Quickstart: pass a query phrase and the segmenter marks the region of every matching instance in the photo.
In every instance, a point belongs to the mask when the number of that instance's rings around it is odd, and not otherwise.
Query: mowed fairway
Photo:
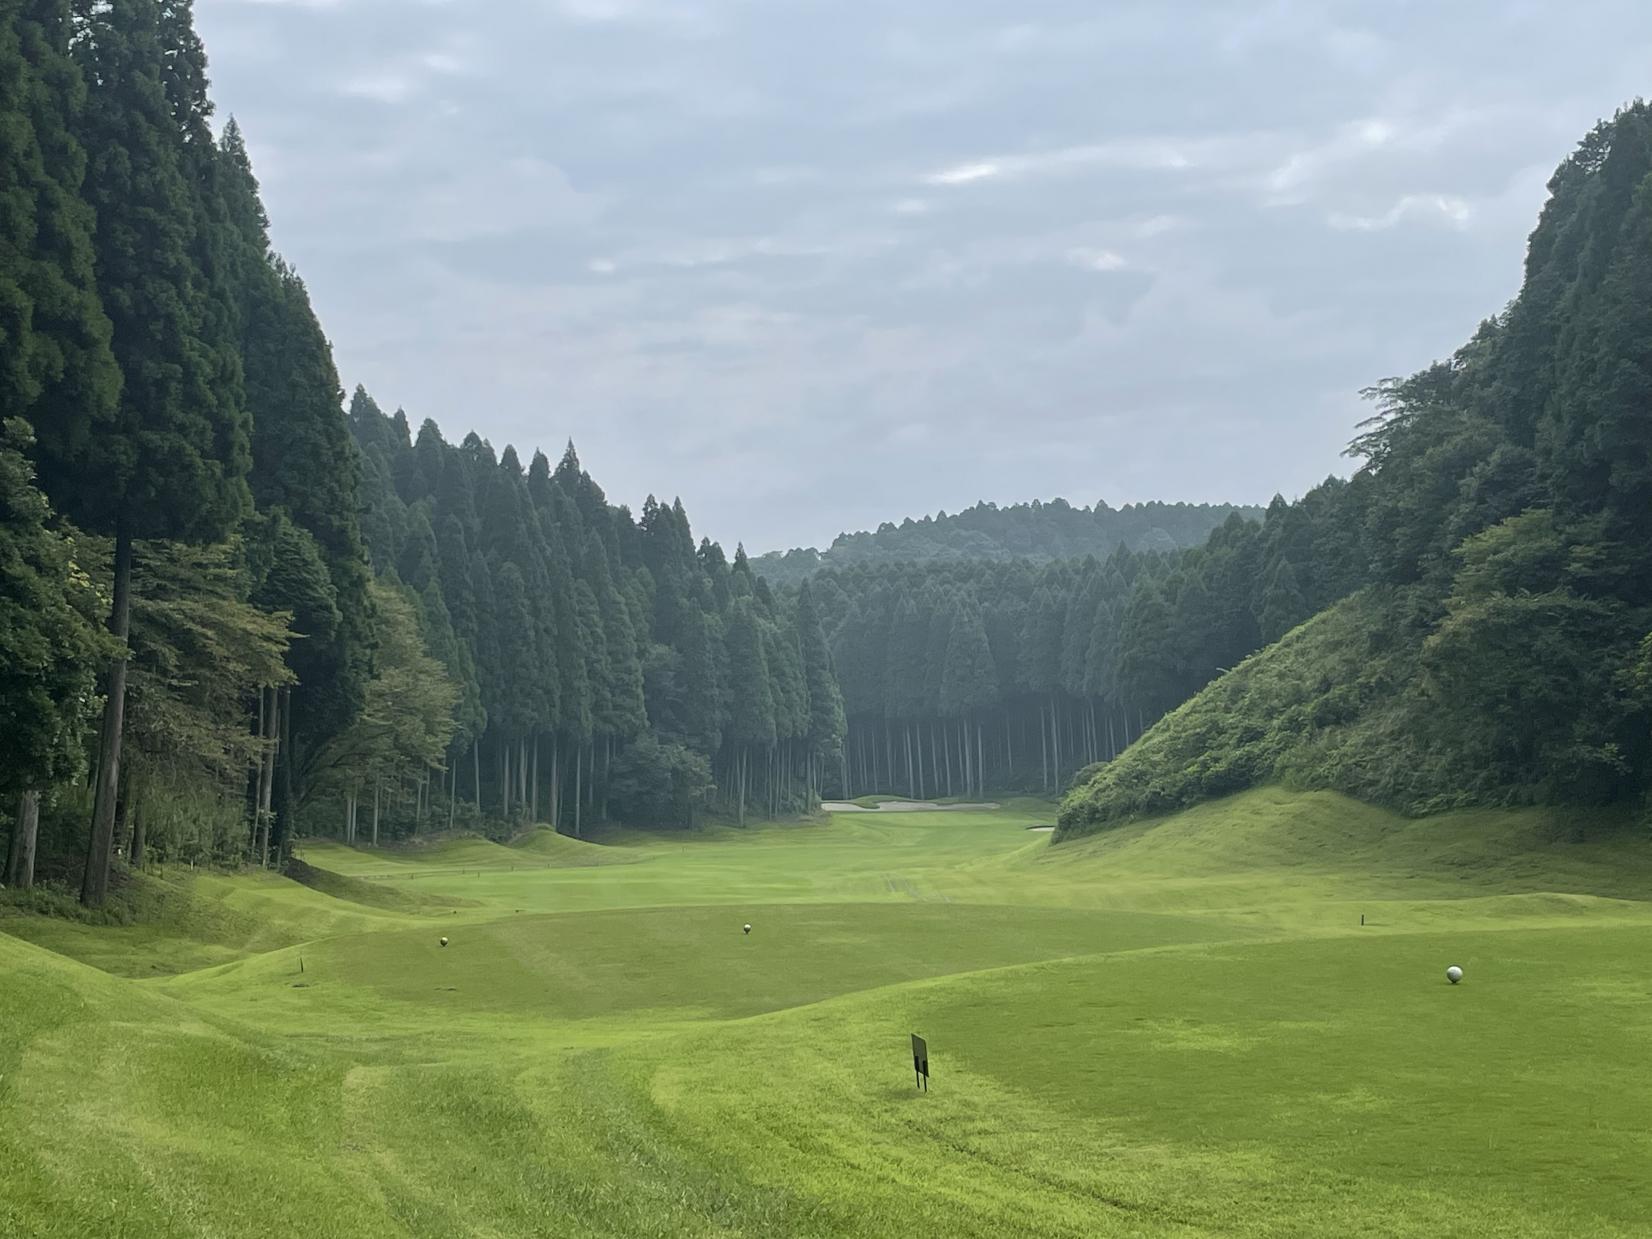
[[[471,840],[375,853],[311,844],[312,886],[265,877],[185,881],[162,923],[107,930],[36,919],[0,919],[0,1236],[79,1235],[1464,1235],[1652,1233],[1645,1183],[1652,1150],[1652,842],[1625,821],[1538,811],[1406,821],[1337,797],[1266,790],[1067,846],[1026,829],[1052,813],[1036,803],[992,812],[845,814],[817,823],[579,843],[542,833],[513,848]],[[908,1033],[928,1037],[934,1087],[914,1090]]]

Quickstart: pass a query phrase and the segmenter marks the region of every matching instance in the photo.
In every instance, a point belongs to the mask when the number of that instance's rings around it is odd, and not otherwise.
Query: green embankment
[[[1063,839],[1276,782],[1304,790],[1328,789],[1419,815],[1474,804],[1517,803],[1536,791],[1496,781],[1460,736],[1434,736],[1439,704],[1430,700],[1421,667],[1423,645],[1439,614],[1421,589],[1370,587],[1328,609],[1225,674],[1170,714],[1067,798],[1059,820]]]
[[[311,844],[311,885],[270,877],[168,877],[128,927],[9,917],[0,927],[0,1235],[33,1236],[1097,1235],[1643,1233],[1652,1006],[1643,963],[1652,946],[1652,846],[1621,818],[1544,810],[1476,811],[1414,821],[1337,795],[1264,789],[1057,847],[1026,829],[1046,808],[836,816],[824,823],[581,844],[539,835],[507,847],[463,839],[377,854]],[[930,1038],[933,1091],[914,1090],[906,1034]],[[1468,970],[1463,986],[1445,984],[1446,963]]]

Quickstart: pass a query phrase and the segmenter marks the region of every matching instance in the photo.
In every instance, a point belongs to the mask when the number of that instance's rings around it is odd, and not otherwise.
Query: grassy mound
[[[1370,587],[1326,610],[1209,685],[1071,793],[1062,806],[1059,837],[1070,838],[1273,782],[1299,790],[1330,789],[1415,816],[1471,807],[1622,802],[1628,794],[1626,753],[1646,743],[1626,689],[1633,638],[1643,621],[1625,613],[1605,615],[1557,596],[1502,598],[1495,625],[1455,595],[1449,604],[1425,587]],[[1584,658],[1574,627],[1592,633]]]
[[[568,837],[548,828],[539,828],[504,844],[474,835],[436,836],[388,845],[379,848],[351,847],[329,840],[307,840],[300,847],[302,861],[346,878],[382,879],[396,877],[428,876],[442,870],[508,870],[532,867],[582,867],[631,862],[636,859],[622,850]]]
[[[115,974],[134,977],[168,975],[291,945],[317,936],[381,928],[393,914],[394,895],[376,905],[363,901],[348,902],[273,873],[226,875],[175,867],[129,875],[120,885],[106,917],[85,917],[68,895],[49,900],[51,915],[28,915],[18,904],[0,904],[0,930]]]
[[[454,907],[469,905],[470,901],[433,896],[419,891],[363,880],[313,866],[296,857],[290,859],[284,871],[285,876],[303,886],[333,898],[369,907],[415,915],[451,911]]]
[[[1429,708],[1419,689],[1420,648],[1433,618],[1420,591],[1372,588],[1325,611],[1226,674],[1155,725],[1127,751],[1070,794],[1061,810],[1059,838],[1070,838],[1138,818],[1163,814],[1276,780],[1301,789],[1334,789],[1367,801],[1413,812],[1438,811],[1490,795],[1451,746],[1423,747],[1417,718]]]
[[[509,849],[531,859],[558,866],[577,867],[630,863],[637,859],[622,850],[570,837],[549,829],[538,829],[512,842]]]
[[[1416,820],[1333,792],[1296,793],[1271,785],[1200,805],[1166,818],[1140,820],[1029,855],[1025,862],[1034,869],[1058,868],[1073,879],[1093,882],[1112,892],[1151,891],[1162,902],[1181,890],[1189,903],[1207,908],[1258,901],[1265,889],[1271,909],[1282,914],[1295,905],[1298,891],[1315,903],[1334,890],[1349,899],[1422,901],[1472,897],[1554,894],[1632,901],[1647,897],[1652,844],[1631,813],[1621,809],[1571,809],[1541,806],[1511,810],[1469,809]]]

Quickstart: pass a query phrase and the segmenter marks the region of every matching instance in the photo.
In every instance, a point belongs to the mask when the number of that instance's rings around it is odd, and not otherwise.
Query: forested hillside
[[[148,3],[79,7],[44,0],[10,12],[0,34],[0,404],[6,412],[0,555],[5,563],[2,791],[19,810],[8,848],[8,884],[28,886],[36,867],[78,877],[85,903],[104,901],[113,857],[141,858],[146,847],[189,858],[279,851],[294,808],[309,792],[315,760],[359,719],[375,678],[370,578],[357,525],[356,463],[341,416],[331,354],[298,279],[270,250],[256,183],[233,121],[213,140],[204,53],[184,5]]]
[[[1449,360],[1371,391],[1377,410],[1352,445],[1362,467],[1344,493],[1344,525],[1356,534],[1320,543],[1364,590],[1210,686],[1069,798],[1060,821],[1068,836],[1273,779],[1348,792],[1416,812],[1462,804],[1639,800],[1652,788],[1652,429],[1652,109],[1639,102],[1590,133],[1550,180],[1550,198],[1530,239],[1522,292]],[[1316,572],[1325,561],[1317,556],[1295,565]]]
[[[326,832],[364,843],[433,826],[541,818],[576,834],[593,816],[682,825],[707,804],[775,813],[812,805],[842,737],[841,707],[821,627],[808,594],[776,597],[739,556],[693,540],[682,507],[612,508],[570,452],[556,470],[471,437],[451,447],[428,422],[417,438],[359,391],[347,418],[330,349],[299,278],[274,251],[246,147],[233,119],[213,137],[205,55],[187,5],[140,0],[98,7],[43,0],[9,10],[0,28],[0,700],[0,793],[8,807],[4,886],[28,889],[38,876],[76,881],[85,904],[104,903],[113,873],[148,856],[204,863],[279,860],[296,831]]]
[[[537,451],[525,469],[512,446],[499,455],[474,433],[452,446],[428,419],[415,437],[403,412],[388,417],[358,388],[348,418],[363,459],[367,541],[378,578],[405,595],[426,641],[459,691],[458,718],[445,747],[420,765],[383,761],[357,779],[354,795],[368,782],[398,806],[398,830],[416,827],[432,777],[440,780],[450,821],[463,801],[472,813],[549,822],[577,836],[584,821],[614,813],[631,823],[688,824],[699,806],[714,804],[743,820],[749,804],[770,815],[812,808],[837,757],[843,729],[842,708],[821,624],[807,590],[780,598],[754,576],[742,551],[730,562],[716,543],[694,543],[683,506],[647,500],[638,519],[610,504],[569,447],[555,468]]]
[[[1122,546],[1107,556],[1037,565],[1021,560],[908,565],[881,564],[821,572],[810,581],[831,634],[848,722],[844,780],[848,793],[897,790],[917,795],[981,793],[990,788],[1056,790],[1083,766],[1113,758],[1163,715],[1219,674],[1357,586],[1358,559],[1344,550],[1358,539],[1349,519],[1348,483],[1332,478],[1293,505],[1277,498],[1259,524],[1232,512],[1203,546],[1185,551],[1136,553]]]
[[[1061,818],[1068,835],[1273,779],[1342,790],[1412,811],[1465,803],[1621,800],[1644,796],[1652,774],[1652,112],[1638,104],[1595,130],[1554,176],[1518,298],[1449,361],[1372,389],[1376,412],[1354,442],[1358,473],[1261,511],[1217,505],[982,505],[752,562],[693,537],[682,504],[612,505],[569,447],[559,463],[385,413],[358,387],[347,413],[329,345],[298,276],[274,251],[247,148],[233,119],[214,135],[204,53],[186,5],[143,0],[102,7],[41,0],[9,13],[0,33],[0,793],[9,809],[4,884],[28,888],[38,874],[77,883],[85,904],[105,902],[113,873],[150,855],[196,862],[280,861],[299,832],[370,843],[438,827],[548,823],[578,835],[596,818],[681,826],[709,807],[735,818],[812,808],[822,793],[982,794],[997,788],[1059,789],[1090,765]]]
[[[1114,509],[1101,502],[1092,507],[1075,507],[1059,499],[1003,507],[983,502],[954,515],[941,514],[881,525],[876,531],[840,535],[824,553],[811,548],[764,554],[753,562],[758,572],[773,583],[795,584],[821,570],[862,566],[1024,560],[1034,563],[1107,556],[1120,547],[1139,553],[1166,552],[1200,545],[1234,513],[1251,520],[1261,519],[1262,509],[1224,504],[1142,503]]]

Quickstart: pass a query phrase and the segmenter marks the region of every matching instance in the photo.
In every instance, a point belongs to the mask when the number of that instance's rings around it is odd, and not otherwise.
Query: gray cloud
[[[246,128],[281,248],[305,275],[346,377],[419,417],[529,449],[573,439],[611,497],[681,494],[701,532],[767,550],[985,498],[1264,500],[1338,471],[1363,384],[1444,356],[1513,293],[1546,175],[1590,124],[1645,87],[1652,15],[1639,0],[1396,2],[1051,1],[1027,11],[984,0],[791,0],[198,0],[219,106]]]

